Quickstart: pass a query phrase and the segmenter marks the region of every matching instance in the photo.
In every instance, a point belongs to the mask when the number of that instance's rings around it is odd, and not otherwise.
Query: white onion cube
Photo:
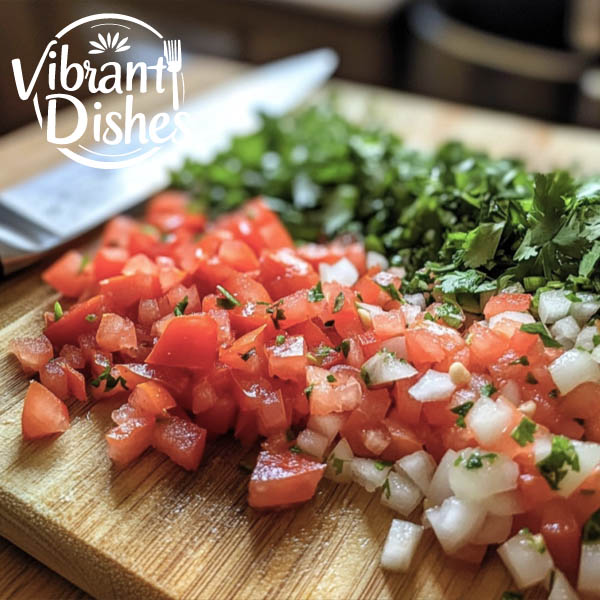
[[[413,481],[424,494],[428,491],[434,473],[436,469],[436,462],[430,454],[423,450],[419,450],[409,455],[402,457],[395,463],[394,468],[397,472],[404,473]]]
[[[578,581],[577,587],[580,592],[586,592],[598,596],[600,592],[600,542],[589,543],[582,543]]]
[[[423,494],[416,485],[407,475],[394,472],[390,472],[386,481],[383,486],[381,498],[381,503],[404,516],[407,516],[415,510],[423,498]]]
[[[591,382],[600,382],[600,367],[587,352],[577,349],[573,349],[566,352],[553,361],[548,368],[555,384],[562,395],[566,394],[582,383]]]
[[[393,519],[383,550],[381,558],[381,564],[383,568],[394,571],[404,572],[408,571],[421,538],[424,530],[422,526],[398,519]]]
[[[577,321],[570,315],[558,320],[550,329],[550,332],[556,341],[561,344],[564,348],[569,349],[573,348],[580,331],[580,328]]]
[[[578,292],[576,295],[582,301],[572,303],[570,310],[570,315],[574,317],[577,322],[582,326],[590,320],[600,308],[600,302],[597,295],[589,293]]]
[[[454,497],[445,499],[442,505],[427,510],[426,515],[438,540],[447,554],[451,554],[471,541],[483,524],[485,517],[485,509],[476,503],[467,501]]]
[[[348,483],[352,481],[352,460],[354,457],[351,447],[346,440],[342,438],[336,445],[330,454],[327,460],[327,466],[324,475],[327,478],[340,483]]]
[[[320,279],[323,283],[332,282],[337,282],[344,286],[351,286],[355,284],[359,277],[359,273],[354,265],[351,261],[344,257],[332,265],[325,263],[319,263],[319,271]]]
[[[373,492],[384,484],[391,469],[391,466],[386,466],[380,461],[364,458],[360,458],[354,457],[351,462],[352,474],[353,480],[369,492]]]
[[[447,498],[453,495],[449,481],[449,473],[458,455],[454,450],[449,449],[444,455],[439,463],[428,488],[426,495],[429,502],[434,506],[441,504]]]
[[[540,534],[534,536],[530,533],[519,532],[498,548],[498,553],[519,588],[527,588],[542,582],[553,567],[553,561]]]
[[[499,313],[493,316],[489,319],[489,325],[490,329],[494,329],[502,320],[508,320],[517,322],[523,324],[533,323],[536,321],[531,314],[527,312],[505,311],[506,312]]]
[[[501,401],[497,401],[485,396],[477,400],[465,418],[466,423],[472,431],[479,444],[483,446],[489,446],[494,444],[502,435],[512,423],[513,415],[513,411],[509,405],[505,404]]]
[[[361,372],[366,375],[365,380],[368,384],[373,386],[390,384],[398,380],[412,377],[418,373],[417,369],[405,360],[386,350],[378,351],[362,365]]]
[[[444,400],[450,397],[456,389],[456,385],[452,381],[448,373],[444,373],[429,369],[408,391],[411,396],[416,400],[420,402],[432,402]]]
[[[538,312],[540,319],[543,323],[551,324],[568,315],[572,303],[566,296],[567,293],[563,290],[552,290],[541,293],[539,299]]]
[[[553,575],[550,579],[552,580],[552,586],[547,600],[579,600],[579,596],[572,587],[567,579],[562,572],[558,570],[554,570]]]
[[[594,339],[599,333],[598,329],[594,326],[587,326],[582,328],[578,335],[575,341],[575,346],[591,352],[595,348]]]
[[[311,430],[312,429],[305,429],[298,434],[296,444],[302,451],[317,458],[322,459],[326,451],[329,444],[328,438],[322,434]]]

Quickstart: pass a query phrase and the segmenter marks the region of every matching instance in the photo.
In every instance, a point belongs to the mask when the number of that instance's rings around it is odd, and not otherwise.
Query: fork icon
[[[181,45],[180,40],[166,40],[163,42],[164,46],[164,53],[167,63],[167,69],[172,75],[172,79],[173,109],[178,111],[179,107],[178,86],[178,74],[181,70],[182,66]]]

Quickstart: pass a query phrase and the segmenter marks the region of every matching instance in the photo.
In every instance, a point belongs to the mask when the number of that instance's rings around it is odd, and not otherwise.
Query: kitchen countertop
[[[586,172],[600,172],[600,132],[571,127],[557,126],[511,115],[507,115],[364,86],[335,82],[335,86],[342,92],[339,96],[342,108],[352,115],[361,118],[366,115],[382,122],[400,133],[411,144],[423,147],[429,147],[448,138],[460,139],[498,155],[506,154],[523,156],[533,169],[546,169],[558,166],[570,167],[575,166]],[[43,598],[81,599],[89,596],[5,540],[0,538],[0,599],[30,600]],[[50,145],[41,142],[38,125],[34,123],[0,139],[0,161],[4,166],[0,175],[0,187],[5,187],[58,161],[61,157]],[[187,90],[198,91],[229,78],[244,69],[243,65],[216,58],[197,57],[184,66]],[[10,281],[0,287],[0,292],[10,285]]]

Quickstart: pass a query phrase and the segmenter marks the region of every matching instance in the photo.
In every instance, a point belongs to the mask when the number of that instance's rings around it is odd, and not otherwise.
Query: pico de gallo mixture
[[[595,320],[600,300],[594,293],[544,286],[534,294],[513,285],[500,290],[478,282],[480,293],[465,303],[439,285],[448,271],[431,269],[412,274],[409,288],[406,270],[349,232],[327,241],[296,244],[268,200],[258,197],[211,221],[198,211],[187,192],[170,190],[149,200],[143,221],[120,215],[107,224],[94,257],[70,250],[43,273],[43,280],[63,295],[46,314],[41,336],[13,340],[10,347],[31,380],[23,405],[22,432],[26,441],[62,433],[70,427],[66,400],[74,398],[83,403],[123,399],[111,416],[115,426],[106,433],[107,453],[119,469],[153,448],[187,471],[201,469],[205,445],[231,432],[244,447],[261,447],[249,481],[248,504],[258,510],[286,509],[312,499],[322,478],[342,484],[355,483],[376,494],[394,515],[380,561],[387,570],[408,571],[425,529],[431,529],[447,555],[479,565],[489,546],[495,546],[519,589],[544,584],[553,599],[600,593],[600,324]],[[520,598],[519,592],[506,591],[506,598]]]

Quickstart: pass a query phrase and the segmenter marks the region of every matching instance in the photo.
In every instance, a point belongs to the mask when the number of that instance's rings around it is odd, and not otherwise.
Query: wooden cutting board
[[[72,427],[57,439],[23,443],[19,430],[22,401],[28,381],[6,348],[13,337],[38,334],[42,326],[42,312],[50,307],[57,296],[39,280],[41,265],[14,276],[0,286],[0,534],[96,598],[196,598],[200,599],[265,598],[398,598],[462,600],[498,599],[512,582],[494,552],[490,552],[480,569],[444,557],[430,532],[425,535],[409,575],[387,573],[378,567],[379,557],[393,514],[380,505],[378,494],[369,494],[357,486],[336,486],[325,480],[313,500],[300,508],[272,514],[259,514],[246,505],[246,489],[249,476],[239,465],[248,455],[229,437],[210,444],[198,473],[187,473],[156,452],[148,452],[123,471],[115,471],[106,455],[103,436],[110,426],[110,412],[115,404],[71,404]],[[403,134],[412,145],[429,146],[449,137],[464,139],[497,154],[521,154],[536,168],[579,163],[584,170],[600,172],[600,133],[560,128],[524,119],[354,85],[336,84],[343,109],[357,118],[368,113]],[[54,161],[56,152],[40,140],[38,128],[32,126],[0,141],[0,188]],[[199,89],[237,73],[242,67],[222,60],[206,59],[197,61],[190,88]],[[529,591],[527,598],[544,598],[542,590]],[[0,583],[11,579],[0,564]],[[24,589],[34,589],[27,580],[29,571],[22,575]]]

